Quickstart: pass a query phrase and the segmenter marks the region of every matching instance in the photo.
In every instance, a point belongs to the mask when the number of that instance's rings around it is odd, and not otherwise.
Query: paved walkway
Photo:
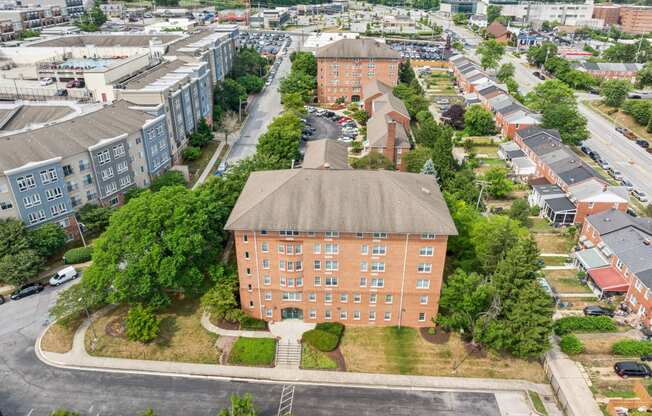
[[[568,253],[540,253],[540,257],[570,257]]]
[[[268,331],[259,331],[237,330],[230,330],[218,327],[210,322],[210,315],[205,313],[202,317],[201,321],[201,325],[208,331],[217,334],[221,336],[240,337],[257,338],[275,338],[275,335]]]
[[[545,266],[542,270],[546,271],[547,270],[576,270],[577,268],[576,266],[572,265],[563,265],[561,266]]]
[[[222,150],[225,145],[225,141],[222,141],[214,153],[203,172],[201,174],[197,181],[194,185],[192,189],[195,189],[205,182],[208,177],[213,173],[214,166]]]
[[[41,336],[37,339],[35,347],[37,357],[46,364],[55,367],[91,371],[154,374],[166,376],[214,378],[236,380],[252,380],[287,383],[368,387],[396,389],[444,390],[488,392],[523,392],[529,390],[537,392],[544,398],[548,398],[545,403],[549,406],[553,393],[549,385],[533,383],[523,380],[472,378],[416,376],[329,371],[305,370],[294,368],[266,368],[220,365],[126,359],[90,356],[85,349],[84,340],[86,332],[89,327],[89,321],[84,321],[74,336],[72,351],[63,354],[43,351],[41,347]]]

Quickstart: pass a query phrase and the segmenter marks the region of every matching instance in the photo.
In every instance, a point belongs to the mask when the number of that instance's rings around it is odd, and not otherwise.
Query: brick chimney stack
[[[395,152],[396,142],[396,122],[393,120],[389,120],[387,124],[387,131],[386,146],[384,152],[385,156],[394,164],[396,160]]]

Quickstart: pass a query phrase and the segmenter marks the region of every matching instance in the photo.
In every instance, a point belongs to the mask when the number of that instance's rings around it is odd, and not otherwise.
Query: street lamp
[[[84,248],[88,247],[87,246],[85,239],[83,235],[83,228],[85,228],[85,226],[82,222],[81,224],[75,217],[75,221],[77,225],[78,231],[80,235]]]

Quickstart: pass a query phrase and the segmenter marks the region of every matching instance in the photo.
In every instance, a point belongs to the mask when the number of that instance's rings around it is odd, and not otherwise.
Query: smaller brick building
[[[398,68],[401,58],[400,53],[375,39],[364,38],[362,39],[343,39],[319,48],[316,53],[318,69],[317,80],[317,94],[319,103],[332,103],[343,97],[346,102],[356,102],[361,100],[363,86],[369,81],[378,80],[390,86],[395,86],[398,82]]]

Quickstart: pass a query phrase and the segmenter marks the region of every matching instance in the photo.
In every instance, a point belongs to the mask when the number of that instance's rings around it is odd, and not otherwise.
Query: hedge
[[[267,325],[266,321],[258,319],[245,315],[240,320],[240,325],[241,329],[246,330],[267,330]]]
[[[327,323],[321,323],[317,324],[315,329],[316,329],[331,333],[331,334],[336,335],[340,339],[342,335],[344,330],[344,325],[340,323],[331,323],[325,322]]]
[[[324,352],[329,352],[334,350],[337,348],[339,341],[339,337],[333,333],[329,332],[319,329],[314,329],[304,333],[303,336],[302,341],[307,343],[318,350]]]
[[[615,343],[612,348],[612,352],[616,355],[625,356],[636,356],[647,355],[652,354],[652,342],[648,341],[642,341],[627,339]]]
[[[90,247],[86,247],[74,248],[69,250],[64,253],[64,264],[74,264],[83,263],[91,260],[92,254],[92,247],[88,246]]]
[[[555,333],[560,336],[568,334],[572,332],[613,332],[617,331],[617,326],[610,317],[604,316],[585,316],[581,317],[573,316],[565,317],[554,322],[554,329]]]
[[[561,350],[565,353],[570,355],[574,355],[582,353],[584,351],[584,347],[582,343],[575,335],[571,334],[567,334],[562,337],[560,343]]]

